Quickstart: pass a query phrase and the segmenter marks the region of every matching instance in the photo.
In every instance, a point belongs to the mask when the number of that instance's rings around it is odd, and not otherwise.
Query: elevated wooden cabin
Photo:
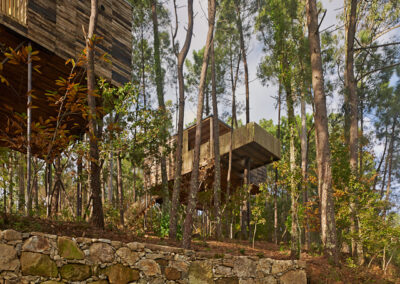
[[[280,141],[256,123],[252,122],[233,131],[232,158],[232,172],[231,174],[232,190],[237,187],[243,184],[245,165],[246,158],[250,160],[250,182],[257,187],[260,182],[264,182],[266,177],[265,165],[271,163],[280,159]],[[212,124],[213,117],[209,116],[202,121],[202,129],[200,159],[200,167],[204,169],[200,178],[201,182],[201,190],[211,187],[213,179],[214,160]],[[192,169],[194,150],[196,126],[192,126],[183,131],[183,162],[181,175],[183,176],[183,187],[181,199],[185,200],[187,196],[190,176]],[[228,167],[231,136],[231,128],[219,119],[221,167],[222,168],[221,181],[222,192],[226,191],[227,184],[226,182]],[[148,176],[148,182],[151,187],[158,188],[161,183],[161,173],[160,162],[153,160],[149,160],[148,163],[150,170]],[[168,158],[167,163],[167,172],[171,190],[175,172],[175,153],[171,153]],[[172,146],[176,141],[176,135],[171,138],[170,143]]]
[[[85,47],[84,29],[87,33],[90,13],[90,0],[0,0],[0,62],[5,63],[4,52],[8,52],[8,48],[18,49],[31,43],[33,50],[38,50],[40,59],[39,63],[41,74],[33,71],[32,86],[35,95],[32,104],[38,108],[32,109],[32,121],[38,121],[39,117],[46,118],[57,115],[57,110],[49,106],[45,95],[46,91],[56,90],[55,81],[60,77],[67,78],[71,71],[71,65],[65,65],[66,60],[70,58],[76,59]],[[131,65],[132,35],[131,30],[132,8],[126,0],[99,0],[99,13],[96,34],[104,38],[96,47],[96,55],[97,59],[106,52],[110,61],[96,60],[95,71],[97,76],[102,77],[117,86],[121,85],[129,81],[131,77]],[[14,65],[6,63],[1,73],[9,82],[9,86],[0,83],[0,129],[5,131],[8,118],[13,112],[26,113],[27,101],[27,66]],[[81,117],[75,116],[71,124],[81,126],[74,130],[75,135],[87,126]],[[0,146],[11,146],[2,140],[0,135]],[[8,110],[11,105],[12,111]]]

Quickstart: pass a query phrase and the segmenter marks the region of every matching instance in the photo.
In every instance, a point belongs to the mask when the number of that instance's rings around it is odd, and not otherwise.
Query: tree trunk
[[[52,176],[52,163],[49,162],[47,165],[48,165],[47,181],[48,187],[48,191],[46,197],[46,207],[47,217],[49,218],[51,215],[51,202],[53,189]]]
[[[275,167],[275,174],[274,195],[274,240],[275,244],[278,244],[278,204],[277,200],[278,190],[278,182],[279,176],[278,169],[279,168]],[[277,131],[276,136],[277,134],[277,139],[280,140],[280,136],[281,118],[281,97],[282,87],[281,82],[279,82],[278,97],[278,120]]]
[[[384,149],[379,163],[376,170],[376,175],[374,179],[373,191],[375,192],[376,191],[376,187],[378,179],[379,176],[381,172],[381,168],[382,164],[385,159],[386,154],[387,150],[388,142],[387,130],[387,126],[386,125],[385,134],[385,140]],[[382,191],[381,194],[381,198],[383,194],[383,192]]]
[[[82,216],[82,158],[81,154],[78,154],[77,165],[77,194],[76,201],[77,199],[76,208],[76,214],[78,218],[81,218]]]
[[[9,178],[9,213],[12,214],[13,212],[14,198],[13,200],[14,182],[14,165],[15,167],[14,158],[14,153],[10,151],[9,162],[9,172],[8,170]]]
[[[389,150],[387,158],[388,162],[388,167],[387,171],[388,175],[388,179],[386,187],[386,191],[385,200],[387,202],[389,202],[389,199],[391,190],[392,170],[393,154],[394,148],[395,132],[396,125],[397,121],[397,117],[394,117],[391,131],[391,136],[389,146]],[[386,215],[386,210],[384,210],[383,214]]]
[[[94,45],[95,43],[93,39],[97,23],[98,9],[98,0],[91,0],[91,10],[88,33],[86,40],[87,58],[87,80],[88,94],[89,116],[89,130],[90,152],[90,189],[93,203],[91,221],[95,227],[104,228],[104,220],[101,196],[100,165],[99,157],[97,120],[96,105],[96,86],[94,68]]]
[[[318,172],[318,189],[320,197],[321,231],[321,237],[325,252],[328,257],[332,258],[336,265],[338,263],[338,253],[334,205],[332,184],[331,157],[329,140],[328,123],[326,104],[326,96],[324,90],[324,77],[323,73],[319,33],[318,26],[318,16],[316,0],[307,0],[307,21],[308,29],[311,60],[312,82],[314,93],[315,115],[315,124]]]
[[[118,183],[119,195],[119,203],[120,219],[120,223],[123,227],[124,225],[124,196],[123,185],[122,166],[122,162],[121,153],[118,153],[117,160],[117,173],[118,177],[117,179]]]
[[[291,207],[291,218],[292,222],[291,227],[291,259],[299,259],[300,253],[299,240],[297,216],[298,208],[298,201],[297,184],[295,176],[296,168],[296,159],[295,140],[295,127],[294,104],[292,90],[292,86],[290,80],[286,80],[289,81],[285,85],[287,106],[289,129],[290,133],[289,138],[289,142],[290,146],[289,149],[290,179],[290,185]]]
[[[166,112],[164,99],[163,82],[163,77],[161,67],[160,42],[158,28],[157,4],[157,0],[152,0],[151,3],[152,16],[154,39],[154,64],[156,80],[156,86],[159,108]],[[161,169],[163,204],[162,202],[163,211],[168,213],[170,203],[169,199],[168,180],[167,172],[166,159],[164,152],[161,157]],[[166,123],[162,126],[163,138],[166,141],[168,133]]]
[[[52,190],[50,202],[51,206],[51,210],[50,211],[52,216],[55,216],[58,212],[59,205],[60,191],[60,187],[61,179],[60,181],[61,175],[61,166],[60,157],[57,157],[55,163],[55,179],[54,188],[49,190]]]
[[[308,189],[307,185],[308,173],[308,166],[307,155],[308,151],[307,130],[307,122],[306,107],[305,96],[303,93],[301,96],[301,159],[302,177],[303,205],[305,209],[307,207],[308,197]],[[311,246],[310,240],[310,236],[308,219],[306,213],[305,218],[304,238],[305,242],[305,250],[309,250]]]
[[[190,191],[188,199],[188,204],[184,223],[183,242],[183,248],[190,248],[193,222],[193,215],[195,211],[197,202],[197,195],[199,183],[198,181],[199,171],[200,150],[201,136],[201,129],[203,109],[204,99],[204,86],[207,73],[208,57],[212,40],[213,39],[216,0],[208,0],[208,22],[209,26],[204,54],[200,79],[196,123],[196,129],[194,153],[190,184]]]
[[[193,0],[188,0],[188,26],[184,45],[178,55],[178,60],[177,69],[179,89],[179,111],[178,126],[177,145],[175,163],[175,171],[173,193],[172,198],[172,202],[170,214],[170,218],[169,239],[175,239],[177,234],[177,211],[179,204],[179,199],[181,187],[182,175],[181,177],[182,167],[182,157],[183,139],[184,117],[184,107],[185,103],[184,88],[184,79],[183,70],[184,62],[186,58],[191,42],[193,30]]]
[[[240,0],[235,0],[236,16],[236,22],[239,33],[240,45],[241,52],[244,69],[245,80],[246,96],[246,102],[245,106],[246,110],[246,123],[247,125],[250,121],[249,102],[249,78],[247,61],[247,57],[244,39],[242,22],[241,13]]]
[[[219,130],[219,126],[218,103],[216,93],[216,77],[215,62],[214,39],[211,46],[211,60],[212,66],[211,70],[212,74],[212,98],[213,116],[212,120],[213,124],[213,133],[214,163],[215,167],[214,176],[214,185],[213,183],[214,191],[214,221],[216,225],[216,239],[219,240],[222,238],[221,215],[220,207],[221,193],[221,170],[220,153]]]
[[[344,74],[345,90],[349,107],[349,118],[350,126],[349,135],[350,169],[352,174],[352,178],[356,181],[358,174],[358,100],[356,90],[356,81],[354,75],[354,44],[356,29],[356,20],[357,0],[351,0],[349,16],[347,13],[347,0],[345,4],[345,15],[346,19],[345,24],[346,43],[345,54],[345,70]],[[354,191],[354,200],[350,201],[350,229],[352,236],[351,242],[352,250],[352,256],[357,258],[357,242],[354,236],[358,233],[356,211],[356,201],[357,193]]]
[[[32,71],[31,52],[28,52],[28,70],[27,93],[27,158],[27,192],[26,190],[27,196],[27,214],[30,215],[32,214],[32,199],[31,184],[32,186],[31,177],[32,168],[31,162],[32,164],[31,141],[31,129],[32,117],[31,112],[32,98],[31,94],[32,88]],[[27,46],[31,49],[31,43]]]
[[[113,202],[114,202],[113,195],[114,194],[113,189],[113,167],[113,155],[112,148],[109,153],[109,177],[108,194],[108,201],[110,205],[114,205]]]

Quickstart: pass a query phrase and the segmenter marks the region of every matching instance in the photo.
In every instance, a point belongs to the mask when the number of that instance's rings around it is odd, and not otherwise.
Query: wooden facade
[[[90,1],[81,0],[0,0],[0,24],[8,28],[65,60],[71,58],[75,59],[85,47],[85,40],[83,30],[88,28],[90,12]],[[129,81],[131,76],[131,61],[132,39],[131,27],[132,17],[132,8],[126,0],[99,0],[99,13],[96,34],[104,38],[97,47],[96,54],[100,55],[107,53],[111,63],[100,60],[96,60],[96,74],[111,81],[115,85],[120,85]]]
[[[90,1],[86,0],[0,0],[0,61],[4,67],[1,73],[8,81],[9,85],[0,83],[0,146],[13,147],[3,138],[10,133],[5,133],[10,116],[16,113],[26,113],[27,107],[27,68],[26,64],[16,65],[6,63],[5,52],[9,52],[8,48],[18,49],[26,46],[30,43],[34,51],[39,51],[38,55],[41,74],[34,72],[32,80],[33,98],[32,121],[36,123],[41,117],[44,121],[51,116],[56,117],[58,109],[49,106],[45,92],[57,90],[56,81],[59,77],[68,78],[71,71],[71,65],[65,65],[66,60],[71,58],[75,60],[85,47],[84,29],[87,33],[90,13]],[[119,86],[131,80],[131,67],[132,35],[131,30],[132,8],[126,0],[99,0],[99,12],[96,35],[104,38],[96,46],[96,53],[95,72],[98,77],[103,77],[114,85]],[[79,115],[75,115],[70,119],[69,128],[72,135],[78,135],[86,130],[86,121]],[[108,54],[109,62],[99,59],[104,53]],[[80,70],[80,82],[85,80],[84,70]]]
[[[280,144],[279,140],[265,130],[256,123],[252,122],[233,131],[232,158],[232,172],[231,177],[232,185],[232,189],[242,185],[246,159],[250,159],[250,182],[257,187],[261,183],[265,181],[266,175],[266,165],[280,159]],[[201,190],[211,188],[213,177],[213,167],[214,159],[212,125],[213,116],[204,119],[202,123],[202,131],[200,157],[200,166],[203,170],[200,178],[201,182]],[[196,126],[192,126],[184,130],[183,137],[182,170],[181,174],[183,178],[183,188],[181,198],[185,201],[189,184],[190,174],[192,170]],[[219,119],[220,139],[221,171],[221,186],[223,193],[227,186],[226,181],[228,166],[231,135],[229,126]],[[149,185],[157,190],[161,184],[161,170],[159,161],[150,159],[146,162],[150,169],[147,175]],[[171,153],[168,158],[167,163],[167,169],[168,179],[171,190],[175,173],[175,154]],[[172,146],[176,141],[176,136],[172,136],[169,142]]]

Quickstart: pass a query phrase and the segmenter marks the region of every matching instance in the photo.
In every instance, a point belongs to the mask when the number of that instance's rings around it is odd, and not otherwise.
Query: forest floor
[[[74,237],[103,238],[125,242],[137,242],[152,243],[163,245],[180,247],[180,242],[167,239],[160,238],[150,234],[142,236],[135,235],[131,229],[125,230],[110,228],[103,230],[93,227],[89,224],[84,222],[68,222],[37,218],[38,217],[24,217],[11,215],[4,219],[4,215],[0,217],[0,230],[9,229],[11,228],[21,232],[42,232],[57,235],[64,235]],[[399,271],[394,267],[389,267],[387,274],[385,276],[378,265],[371,265],[370,269],[364,266],[360,267],[349,267],[344,258],[339,268],[331,265],[326,258],[318,254],[301,253],[301,259],[307,261],[307,276],[310,283],[393,283],[400,284]],[[222,241],[195,239],[192,243],[192,249],[196,251],[221,257],[225,254],[238,255],[255,255],[261,257],[266,257],[276,259],[290,259],[289,254],[289,250],[271,243],[264,241],[256,241],[254,249],[248,241],[234,240],[229,239]]]

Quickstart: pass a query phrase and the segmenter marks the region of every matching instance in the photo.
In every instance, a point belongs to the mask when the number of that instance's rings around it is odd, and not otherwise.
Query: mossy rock
[[[61,267],[60,272],[62,278],[67,280],[76,281],[82,281],[90,277],[91,275],[91,269],[89,266],[81,264],[66,264]]]
[[[64,284],[64,282],[62,282],[50,280],[50,281],[41,282],[41,284]]]
[[[101,274],[107,275],[110,284],[126,284],[130,282],[139,280],[139,271],[136,269],[132,269],[128,267],[124,266],[120,264],[116,264],[108,267],[100,271]]]
[[[21,269],[23,275],[31,275],[49,277],[57,277],[58,273],[57,266],[55,262],[51,260],[49,256],[38,253],[26,252],[22,252],[21,259]]]
[[[58,237],[58,242],[57,240],[58,245],[59,255],[64,258],[69,259],[75,259],[80,260],[84,259],[84,253],[80,250],[75,242],[68,238],[64,237]]]
[[[89,282],[89,284],[108,284],[110,283],[106,280],[98,280],[100,281]]]
[[[200,284],[213,283],[212,266],[211,262],[209,261],[196,261],[192,262],[189,268],[189,283],[194,284]]]

